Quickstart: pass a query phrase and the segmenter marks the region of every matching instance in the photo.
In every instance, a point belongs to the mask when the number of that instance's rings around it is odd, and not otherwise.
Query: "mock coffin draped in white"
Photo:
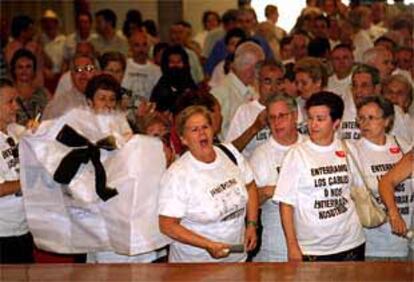
[[[151,251],[162,247],[169,243],[169,239],[161,234],[158,227],[157,203],[160,178],[166,167],[162,144],[158,139],[146,136],[136,135],[127,140],[118,125],[122,117],[119,113],[98,115],[87,109],[75,109],[56,119],[43,122],[35,134],[25,136],[20,143],[21,181],[28,222],[37,246],[43,249],[59,253],[80,253],[98,251],[113,251],[121,254],[134,255]],[[110,151],[100,149],[101,155],[100,159],[105,169],[107,178],[107,186],[118,190],[118,195],[104,202],[97,195],[95,189],[95,171],[90,161],[86,164],[82,164],[76,175],[68,185],[59,184],[53,180],[53,175],[64,156],[74,149],[56,141],[56,136],[65,124],[93,143],[112,134],[116,138],[117,149]]]

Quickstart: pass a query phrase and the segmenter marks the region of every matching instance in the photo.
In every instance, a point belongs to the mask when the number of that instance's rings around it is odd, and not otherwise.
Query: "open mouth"
[[[207,147],[209,143],[207,138],[203,139],[202,138],[199,142],[201,147],[203,148]]]

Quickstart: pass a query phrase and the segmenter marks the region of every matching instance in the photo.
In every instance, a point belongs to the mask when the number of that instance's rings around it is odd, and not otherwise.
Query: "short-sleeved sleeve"
[[[180,182],[180,175],[182,174],[175,169],[173,170],[167,170],[164,174],[161,180],[160,186],[161,186],[159,198],[159,215],[162,215],[177,218],[183,218],[185,214],[187,206],[188,198],[188,194],[186,190],[186,187],[183,182],[183,177]]]
[[[271,185],[276,185],[276,181],[277,177],[276,170],[273,169],[269,156],[266,155],[266,151],[260,145],[254,152],[249,161],[253,171],[255,181],[258,187],[258,188]]]
[[[242,113],[242,109],[243,108],[239,107],[234,115],[234,116],[231,121],[229,127],[227,134],[225,138],[225,142],[231,142],[239,137],[243,132],[244,131],[242,127],[241,129],[242,121],[241,123],[242,118],[241,117]]]
[[[303,163],[297,149],[295,147],[286,154],[286,155],[282,163],[281,169],[278,180],[276,184],[277,188],[271,200],[278,202],[282,202],[294,206],[296,205],[298,187],[301,175],[301,171],[303,171]]]
[[[347,164],[349,168],[349,172],[351,176],[351,186],[360,187],[364,185],[364,182],[362,178],[363,176],[361,175],[362,171],[361,170],[363,166],[358,157],[358,149],[357,149],[355,141],[349,140],[343,140],[346,144],[347,148]]]

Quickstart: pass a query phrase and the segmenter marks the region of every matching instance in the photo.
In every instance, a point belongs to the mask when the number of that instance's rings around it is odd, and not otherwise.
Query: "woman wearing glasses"
[[[380,96],[364,97],[357,105],[357,123],[361,133],[361,139],[357,141],[354,146],[351,146],[351,152],[356,159],[359,167],[366,182],[378,202],[385,208],[381,201],[378,188],[378,182],[403,156],[403,154],[409,151],[409,146],[404,139],[387,134],[392,127],[394,116],[394,108],[391,102]],[[409,242],[405,237],[394,234],[390,224],[386,223],[381,226],[370,229],[364,229],[366,237],[366,260],[406,260],[409,248]],[[398,184],[393,193],[395,198],[397,210],[395,209],[389,214],[390,218],[395,218],[398,212],[400,217],[409,228],[414,206],[411,197],[413,185],[412,179],[408,178]]]

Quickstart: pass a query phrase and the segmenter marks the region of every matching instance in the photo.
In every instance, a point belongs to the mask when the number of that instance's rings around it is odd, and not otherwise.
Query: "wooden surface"
[[[96,281],[100,282],[111,281],[231,281],[241,282],[246,281],[349,281],[414,281],[414,263],[386,262],[368,262],[364,263],[254,263],[232,264],[106,264],[44,264],[22,265],[0,265],[0,281]]]

